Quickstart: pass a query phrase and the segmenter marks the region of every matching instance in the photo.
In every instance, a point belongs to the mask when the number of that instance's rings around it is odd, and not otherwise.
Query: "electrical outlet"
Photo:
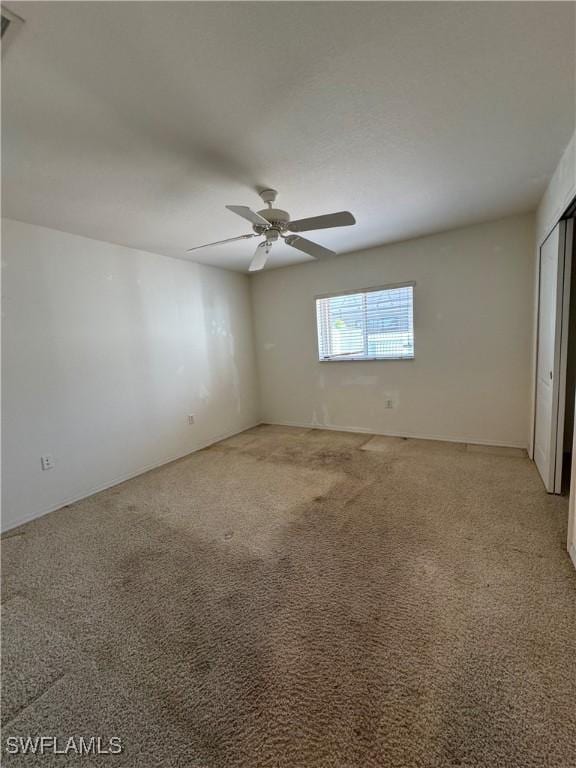
[[[43,471],[54,469],[55,465],[54,460],[52,455],[42,455],[41,458],[41,466]]]
[[[394,392],[384,392],[382,395],[383,408],[388,409],[394,409],[397,405],[397,394]]]
[[[195,422],[195,417],[193,414],[189,414],[187,418],[188,419],[188,423],[189,425],[193,425]]]

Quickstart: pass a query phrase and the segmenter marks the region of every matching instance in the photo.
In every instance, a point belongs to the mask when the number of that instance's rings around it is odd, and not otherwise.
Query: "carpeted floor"
[[[545,494],[533,464],[516,453],[475,451],[462,445],[370,437],[356,434],[262,426],[13,530],[3,540],[3,738],[32,734],[121,737],[123,754],[85,758],[4,756],[5,765],[94,765],[229,768],[442,768],[461,765],[488,768],[576,767],[576,576],[565,550],[567,500]]]

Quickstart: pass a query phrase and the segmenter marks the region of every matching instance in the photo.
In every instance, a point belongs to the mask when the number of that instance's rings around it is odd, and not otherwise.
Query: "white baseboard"
[[[12,523],[6,528],[2,527],[1,533],[3,534],[40,517],[77,502],[153,470],[183,458],[235,435],[259,425],[262,421],[258,421],[239,430],[234,430],[217,436],[189,451],[165,458],[156,463],[144,466],[132,472],[117,477],[101,485],[93,486],[77,495],[66,498],[56,504],[38,512],[33,512],[20,518],[17,522]]]
[[[384,436],[450,442],[466,444],[486,445],[502,447],[518,448],[527,450],[526,443],[510,441],[488,440],[482,438],[470,437],[457,437],[441,435],[434,435],[418,433],[402,432],[393,432],[389,431],[383,432],[373,430],[362,427],[352,427],[328,424],[320,424],[301,422],[290,422],[274,420],[264,420],[263,423],[280,426],[351,432]]]

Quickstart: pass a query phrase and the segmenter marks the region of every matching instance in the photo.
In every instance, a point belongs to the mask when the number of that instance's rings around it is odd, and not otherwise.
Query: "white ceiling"
[[[226,203],[261,207],[254,188],[271,185],[281,191],[277,204],[297,218],[346,209],[356,214],[357,226],[307,235],[340,253],[534,209],[574,129],[574,3],[494,3],[276,2],[214,3],[175,2],[13,3],[8,5],[27,20],[3,60],[3,212],[5,216],[180,258],[188,247],[249,232],[251,226],[224,209]],[[245,271],[256,242],[243,242],[193,253],[193,260]],[[270,267],[309,260],[306,255],[280,244],[273,253]]]

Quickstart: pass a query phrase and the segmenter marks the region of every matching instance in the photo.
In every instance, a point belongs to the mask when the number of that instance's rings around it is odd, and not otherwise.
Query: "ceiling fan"
[[[261,270],[265,265],[274,243],[281,238],[288,245],[318,259],[335,256],[335,252],[296,234],[291,233],[351,225],[356,223],[354,216],[346,211],[291,221],[289,212],[273,207],[278,191],[266,188],[259,193],[263,201],[268,207],[255,213],[248,206],[226,206],[227,209],[252,223],[254,232],[188,249],[188,252],[203,248],[255,237],[265,238],[257,247],[253,258],[249,266],[249,271]]]

